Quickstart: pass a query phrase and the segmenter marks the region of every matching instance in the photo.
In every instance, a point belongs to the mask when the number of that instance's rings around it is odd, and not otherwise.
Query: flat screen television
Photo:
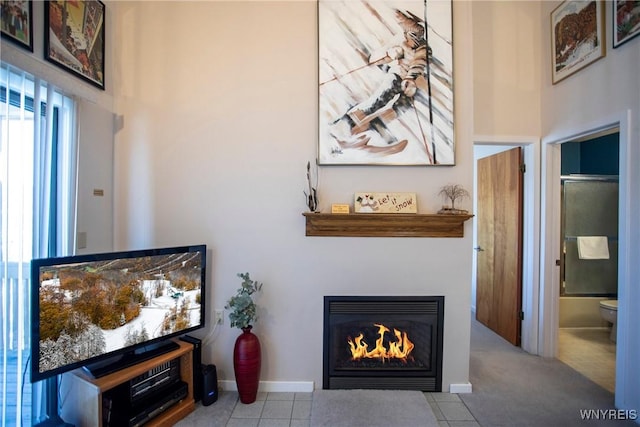
[[[31,382],[36,382],[81,367],[85,368],[96,378],[178,347],[172,339],[205,326],[205,307],[206,245],[186,246],[40,259],[31,261],[32,304],[31,309]]]

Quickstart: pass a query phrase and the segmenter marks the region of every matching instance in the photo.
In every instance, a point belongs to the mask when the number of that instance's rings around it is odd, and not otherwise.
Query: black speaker
[[[186,342],[192,343],[194,347],[193,354],[193,389],[195,402],[199,402],[203,396],[203,385],[202,352],[202,341],[199,339],[189,335],[185,335],[179,338]]]
[[[202,404],[207,407],[217,401],[218,397],[218,393],[217,374],[215,365],[210,364],[202,367],[203,385],[203,389]]]

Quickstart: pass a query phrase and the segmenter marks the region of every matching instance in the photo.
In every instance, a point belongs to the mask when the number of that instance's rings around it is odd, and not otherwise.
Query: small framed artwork
[[[375,1],[361,0],[318,0],[319,58],[318,86],[319,108],[318,164],[323,165],[386,165],[395,166],[418,165],[455,165],[453,81],[452,1],[396,0]]]
[[[1,20],[1,32],[2,38],[9,40],[26,49],[33,52],[33,11],[33,2],[30,0],[4,0],[0,2]]]
[[[595,0],[567,0],[558,6],[551,14],[552,66],[552,83],[555,84],[596,61],[606,55],[605,40],[604,2]]]
[[[612,2],[613,32],[613,47],[616,48],[640,34],[640,1],[636,0],[615,0]]]
[[[45,58],[49,61],[97,87],[104,90],[105,86],[105,5],[99,0],[55,0],[45,2]]]

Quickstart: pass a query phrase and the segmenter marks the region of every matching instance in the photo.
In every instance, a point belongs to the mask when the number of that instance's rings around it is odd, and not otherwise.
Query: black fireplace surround
[[[440,392],[442,388],[442,363],[443,341],[444,296],[324,296],[323,389],[395,389]],[[353,357],[353,351],[369,354],[364,358]],[[395,351],[401,357],[387,357]]]

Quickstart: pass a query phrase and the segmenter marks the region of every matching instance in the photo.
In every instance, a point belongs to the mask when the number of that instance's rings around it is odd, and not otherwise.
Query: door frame
[[[633,233],[637,233],[639,226],[633,223],[634,213],[640,212],[640,208],[635,189],[630,187],[630,183],[638,181],[640,174],[633,165],[638,148],[630,145],[632,130],[632,110],[626,110],[594,122],[557,131],[544,138],[542,142],[542,180],[541,187],[543,192],[541,200],[542,252],[540,299],[540,355],[547,357],[555,357],[557,352],[557,333],[559,318],[559,268],[555,264],[555,260],[559,259],[560,249],[557,243],[560,238],[560,193],[560,144],[582,138],[613,128],[619,128],[619,236],[618,293],[619,297],[618,316],[618,333],[616,357],[616,376],[615,403],[617,408],[624,408],[628,397],[626,393],[628,378],[634,378],[632,360],[628,353],[630,326],[634,317],[630,310],[630,301],[637,300],[639,291],[631,286],[631,277],[639,277],[640,269],[636,262],[631,262],[639,256],[638,242]]]
[[[489,136],[477,135],[473,137],[474,145],[474,189],[473,193],[474,213],[476,210],[477,198],[476,183],[477,171],[475,153],[475,148],[482,146],[492,146],[506,150],[515,147],[522,147],[526,171],[523,178],[523,195],[522,252],[523,256],[522,269],[522,309],[524,316],[521,327],[521,346],[523,350],[533,354],[539,354],[539,332],[540,258],[540,147],[540,141],[539,137],[505,136]],[[472,273],[472,286],[471,305],[474,312],[475,310],[477,253],[473,250]],[[477,247],[477,216],[473,220],[473,247]]]

